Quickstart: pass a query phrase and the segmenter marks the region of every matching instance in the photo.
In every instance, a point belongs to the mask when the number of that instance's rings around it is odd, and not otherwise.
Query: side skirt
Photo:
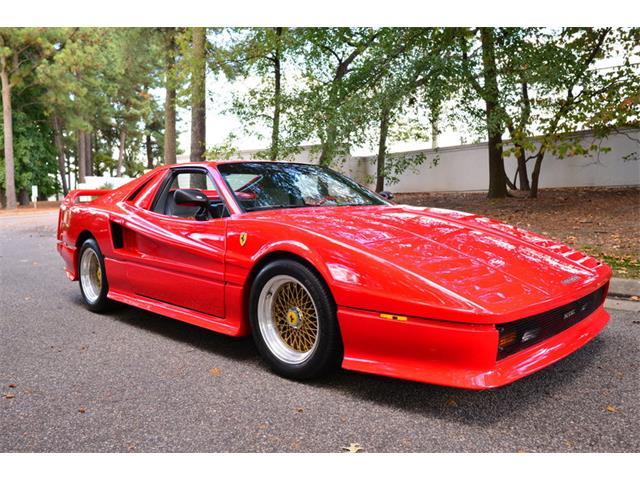
[[[111,287],[107,296],[112,300],[123,303],[174,319],[182,321],[220,333],[232,336],[242,336],[246,334],[240,323],[233,324],[221,318],[198,312],[145,297],[121,291],[115,290]]]

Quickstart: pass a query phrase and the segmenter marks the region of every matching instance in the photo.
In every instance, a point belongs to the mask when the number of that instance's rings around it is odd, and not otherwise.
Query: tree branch
[[[471,84],[473,88],[480,96],[483,100],[486,99],[486,95],[484,89],[473,75],[469,65],[468,50],[466,42],[462,36],[459,36],[459,42],[462,53],[462,60],[463,70],[465,75]]]

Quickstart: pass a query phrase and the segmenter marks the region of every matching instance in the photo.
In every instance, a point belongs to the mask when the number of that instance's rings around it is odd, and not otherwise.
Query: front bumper
[[[502,386],[542,369],[572,353],[596,336],[608,322],[609,315],[601,304],[593,313],[578,323],[543,341],[501,360],[497,360],[498,332],[494,325],[476,325],[409,318],[405,321],[380,318],[376,313],[339,307],[338,316],[344,347],[343,367],[347,369],[429,383],[468,389],[484,389]]]

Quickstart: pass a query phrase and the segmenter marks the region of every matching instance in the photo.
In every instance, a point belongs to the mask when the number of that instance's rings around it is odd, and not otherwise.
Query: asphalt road
[[[322,381],[306,384],[285,380],[269,372],[261,362],[250,338],[234,339],[150,313],[124,306],[108,315],[93,314],[83,308],[77,283],[67,281],[54,245],[55,214],[39,216],[0,217],[0,442],[0,451],[146,451],[339,452],[351,443],[359,443],[366,452],[517,451],[640,451],[640,315],[636,312],[611,310],[613,319],[600,336],[566,359],[534,375],[497,390],[477,392],[446,388],[342,371]]]

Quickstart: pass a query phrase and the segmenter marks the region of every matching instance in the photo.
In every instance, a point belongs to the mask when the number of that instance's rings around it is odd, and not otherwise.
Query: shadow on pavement
[[[549,402],[551,408],[558,390],[567,388],[588,369],[599,356],[604,340],[598,337],[577,351],[549,367],[501,388],[481,391],[466,390],[420,383],[344,370],[339,370],[322,379],[304,383],[321,396],[323,390],[329,389],[362,400],[417,414],[478,426],[489,425],[502,421],[511,416],[521,415],[531,403]],[[118,305],[104,316],[153,333],[201,350],[252,364],[257,368],[268,369],[260,359],[251,337],[236,338],[217,333],[176,320],[132,307]],[[72,300],[78,305],[83,305],[79,294]]]
[[[553,398],[562,389],[566,389],[591,366],[602,348],[602,340],[596,338],[577,352],[542,370],[508,385],[496,389],[476,391],[421,383],[342,370],[331,377],[317,382],[318,387],[333,389],[369,402],[386,405],[392,408],[471,425],[490,425],[502,421],[511,416],[521,416],[531,403],[538,404],[546,402],[554,404]]]

